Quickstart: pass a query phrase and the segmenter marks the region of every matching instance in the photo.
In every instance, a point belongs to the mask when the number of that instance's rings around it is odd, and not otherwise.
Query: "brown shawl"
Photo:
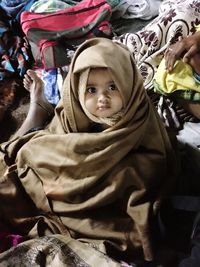
[[[151,235],[151,227],[156,205],[160,198],[169,188],[173,182],[175,165],[174,154],[165,129],[148,98],[143,87],[142,79],[128,50],[123,46],[103,38],[94,38],[83,43],[76,52],[68,75],[64,83],[62,99],[57,107],[55,116],[48,129],[35,133],[29,134],[11,141],[1,146],[0,163],[1,182],[0,191],[1,213],[7,221],[25,233],[33,236],[54,233],[67,233],[74,238],[95,243],[101,242],[106,250],[111,246],[116,248],[126,253],[130,252],[134,256],[135,252],[142,249],[146,260],[153,259]],[[89,67],[107,67],[111,72],[114,80],[122,94],[126,105],[122,118],[113,126],[101,132],[89,132],[91,121],[84,113],[78,100],[78,85],[79,73]]]

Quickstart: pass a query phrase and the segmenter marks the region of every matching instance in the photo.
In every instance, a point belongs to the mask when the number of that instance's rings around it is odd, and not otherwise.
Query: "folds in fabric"
[[[84,240],[93,243],[103,240],[104,249],[99,245],[100,250],[108,253],[108,244],[116,250],[135,256],[138,251],[142,252],[144,259],[153,260],[152,229],[156,208],[160,200],[171,188],[175,181],[176,167],[175,157],[167,133],[145,91],[143,87],[143,82],[130,53],[126,47],[103,38],[95,38],[85,42],[77,50],[71,64],[68,75],[64,83],[62,91],[62,97],[57,107],[55,116],[47,129],[18,138],[2,145],[0,157],[1,161],[1,176],[0,199],[3,206],[6,200],[6,205],[10,207],[8,221],[19,228],[24,224],[28,225],[27,234],[31,233],[31,224],[28,224],[28,216],[37,221],[37,216],[42,215],[55,226],[50,228],[52,232],[68,233],[72,238]],[[114,81],[123,97],[125,105],[122,118],[114,125],[100,132],[90,132],[92,119],[84,113],[79,100],[78,87],[79,75],[84,69],[97,67],[108,68],[112,75]],[[22,199],[26,196],[29,200],[16,206],[12,212],[13,202],[18,198],[19,186],[22,191],[20,195]],[[36,213],[24,214],[23,204],[29,206],[29,201]],[[12,182],[12,190],[4,190]],[[14,183],[9,179],[15,173]],[[41,230],[39,224],[35,236]],[[7,170],[6,165],[10,165]]]
[[[186,100],[199,101],[200,101],[200,83],[195,79],[194,72],[192,68],[189,64],[183,62],[183,60],[177,60],[174,67],[172,72],[168,72],[165,67],[165,60],[164,58],[161,62],[155,75],[154,84],[154,90],[159,93],[164,95],[171,96],[169,95],[174,96],[177,98],[181,98]]]

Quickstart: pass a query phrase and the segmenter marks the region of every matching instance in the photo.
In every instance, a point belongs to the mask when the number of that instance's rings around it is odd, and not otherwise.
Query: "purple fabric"
[[[7,227],[1,223],[0,224],[0,253],[14,246],[15,246],[25,240],[24,239],[21,235],[19,235],[14,233]]]

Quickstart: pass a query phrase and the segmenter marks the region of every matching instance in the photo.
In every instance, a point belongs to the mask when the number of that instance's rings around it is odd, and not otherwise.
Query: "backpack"
[[[48,69],[69,65],[72,57],[75,51],[80,44],[87,39],[94,37],[105,37],[112,38],[112,31],[109,22],[112,11],[110,6],[105,0],[84,0],[70,8],[64,9],[51,13],[36,13],[28,11],[21,12],[21,27],[30,44],[32,53],[35,60],[36,66]]]

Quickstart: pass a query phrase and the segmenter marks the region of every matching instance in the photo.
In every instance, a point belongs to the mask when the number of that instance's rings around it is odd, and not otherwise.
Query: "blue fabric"
[[[6,12],[9,16],[16,16],[19,11],[27,4],[28,0],[2,0],[1,2],[1,6]]]
[[[47,99],[51,104],[56,105],[60,99],[60,95],[57,83],[57,69],[55,68],[56,69],[44,70],[42,72],[42,78],[45,84],[44,92]]]
[[[8,15],[19,22],[20,22],[20,16],[23,11],[28,10],[30,9],[33,3],[37,1],[38,0],[3,0],[0,2],[0,6],[6,11],[7,15]]]

